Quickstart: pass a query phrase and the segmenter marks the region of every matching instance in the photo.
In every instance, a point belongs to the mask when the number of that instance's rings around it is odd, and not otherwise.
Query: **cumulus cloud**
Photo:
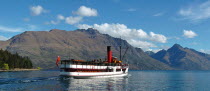
[[[152,47],[158,47],[152,43],[146,41],[136,40],[132,39],[128,39],[127,42],[133,46],[135,47],[144,48],[142,49],[147,50]]]
[[[59,14],[58,16],[57,14],[57,19],[56,20],[52,20],[48,22],[43,23],[47,25],[50,24],[57,25],[58,24],[62,21],[66,19],[63,15]]]
[[[180,9],[178,13],[179,13],[179,15],[183,16],[185,20],[186,19],[187,19],[195,22],[206,19],[210,18],[210,1],[206,1],[206,2],[200,4],[187,6],[187,7]]]
[[[165,45],[161,45],[153,48],[149,48],[144,51],[151,51],[155,53],[159,52],[161,50],[167,50],[171,47]]]
[[[156,34],[152,32],[150,32],[150,37],[149,35],[150,39],[150,40],[162,43],[166,43],[167,38],[163,35],[159,34]]]
[[[150,49],[146,51],[151,51],[155,53],[159,52],[160,50],[164,50],[162,49]]]
[[[126,26],[127,25],[121,24],[111,24],[105,23],[100,25],[98,24],[91,25],[83,24],[79,24],[77,27],[81,29],[93,28],[98,30],[99,32],[104,34],[108,34],[114,37],[118,37],[119,38],[120,36],[124,39],[126,40],[131,44],[136,47],[144,48],[146,49],[150,47],[156,47],[152,42],[165,43],[167,42],[167,38],[164,35],[160,34],[155,34],[154,32],[150,32],[149,34],[144,31],[145,30],[139,29],[131,29]],[[149,40],[150,42],[148,42]]]
[[[201,50],[198,51],[205,53],[210,54],[210,50],[199,49]]]
[[[85,24],[80,24],[76,26],[79,27],[77,28],[84,29],[93,28],[93,26]]]
[[[6,37],[0,35],[0,41],[4,41],[10,39]]]
[[[123,24],[111,24],[105,23],[100,25],[98,24],[90,25],[84,24],[80,24],[76,27],[83,29],[92,28],[98,29],[101,33],[107,34],[118,37],[121,36],[127,38],[139,39],[146,40],[154,41],[155,42],[166,43],[167,39],[164,35],[158,34],[154,34],[156,33],[151,32],[148,34],[144,31],[141,29],[133,29],[127,28],[127,26]]]
[[[32,15],[37,16],[41,14],[41,13],[45,13],[46,11],[42,6],[38,5],[36,6],[34,6],[30,7],[31,13]]]
[[[75,12],[74,13],[80,16],[87,16],[88,17],[93,16],[97,16],[98,14],[96,9],[91,8],[84,6],[82,6]]]
[[[190,30],[183,30],[183,36],[187,37],[188,38],[193,38],[198,35],[194,32]]]
[[[71,25],[74,24],[78,23],[82,21],[83,17],[77,16],[79,17],[68,16],[70,17],[68,17],[65,19],[66,23],[71,24]]]
[[[98,14],[96,9],[91,8],[84,6],[80,6],[77,11],[76,11],[72,13],[77,15],[75,16],[64,17],[63,15],[60,15],[62,14],[57,15],[57,19],[55,20],[51,20],[50,22],[46,22],[44,23],[48,25],[49,24],[54,24],[54,25],[58,24],[62,21],[64,20],[67,24],[73,25],[81,22],[81,20],[82,22],[84,17],[97,16],[97,14]]]
[[[65,18],[63,15],[59,14],[58,16],[57,14],[57,19],[60,20],[64,20]]]

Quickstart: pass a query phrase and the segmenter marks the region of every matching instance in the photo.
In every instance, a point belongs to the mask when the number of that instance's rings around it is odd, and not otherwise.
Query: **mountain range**
[[[1,41],[0,44],[0,48],[7,50],[13,53],[17,53],[22,56],[27,56],[31,59],[34,66],[35,67],[40,67],[48,69],[51,68],[56,68],[55,61],[57,57],[57,56],[61,56],[61,59],[74,59],[87,60],[100,59],[104,59],[106,55],[106,47],[108,46],[112,46],[113,55],[119,58],[119,50],[120,52],[119,45],[121,44],[123,48],[122,49],[122,54],[124,54],[127,47],[129,47],[129,48],[123,60],[125,63],[129,63],[131,69],[152,70],[168,70],[172,69],[171,67],[166,64],[156,60],[145,53],[142,49],[133,47],[126,41],[119,38],[112,37],[106,34],[102,34],[98,31],[94,29],[90,28],[88,29],[79,29],[72,31],[61,30],[57,29],[53,29],[49,31],[27,31],[18,35],[17,35],[6,41]]]
[[[153,58],[168,65],[173,68],[180,70],[209,70],[210,68],[210,55],[208,54],[204,54],[206,53],[199,52],[193,49],[188,48],[184,48],[180,45],[178,44],[174,44],[172,47],[167,50],[162,50],[150,56]]]
[[[22,56],[28,56],[32,61],[34,67],[41,67],[47,69],[56,68],[55,61],[58,55],[63,59],[77,59],[84,60],[105,59],[106,55],[106,46],[112,46],[113,56],[119,57],[120,51],[119,46],[122,45],[122,53],[123,55],[128,47],[128,50],[123,60],[124,63],[129,63],[131,69],[144,70],[210,70],[210,55],[196,51],[196,50],[188,48],[183,48],[180,44],[175,44],[167,50],[162,50],[156,53],[149,51],[145,52],[140,48],[136,48],[131,45],[126,41],[119,38],[113,37],[107,34],[102,34],[95,29],[90,28],[88,29],[79,29],[71,31],[61,30],[57,29],[53,29],[49,31],[27,31],[15,36],[10,39],[6,41],[0,41],[0,48],[9,51],[13,53],[17,53]]]

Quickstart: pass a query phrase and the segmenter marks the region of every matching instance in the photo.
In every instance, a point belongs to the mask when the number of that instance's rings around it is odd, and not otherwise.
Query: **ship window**
[[[74,64],[77,64],[77,62],[74,62]]]
[[[121,69],[116,69],[116,71],[121,71]]]
[[[113,69],[108,69],[108,72],[113,72]]]
[[[68,69],[64,69],[65,72],[68,72]]]
[[[81,65],[80,61],[79,63],[78,61],[78,65]]]
[[[81,65],[84,65],[84,63],[81,63]]]
[[[66,63],[67,64],[69,64],[68,60]]]

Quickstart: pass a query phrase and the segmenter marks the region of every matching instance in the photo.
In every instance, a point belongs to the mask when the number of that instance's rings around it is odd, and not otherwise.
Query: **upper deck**
[[[61,60],[61,64],[66,64],[66,65],[70,64],[79,65],[89,65],[102,66],[122,66],[123,64],[121,62],[109,63],[105,61],[97,61],[99,60],[94,61],[96,60],[90,61],[76,60],[72,59],[70,60]]]

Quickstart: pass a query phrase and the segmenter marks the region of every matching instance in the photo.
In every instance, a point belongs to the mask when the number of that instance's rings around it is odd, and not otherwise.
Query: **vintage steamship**
[[[107,46],[107,59],[105,60],[100,60],[102,59],[89,61],[79,60],[72,59],[70,60],[61,60],[60,59],[59,55],[56,62],[57,66],[60,60],[60,74],[60,75],[69,76],[76,78],[90,78],[107,77],[122,76],[126,76],[128,73],[129,66],[128,64],[124,64],[123,65],[122,60],[118,60],[117,58],[112,56],[111,46]]]

